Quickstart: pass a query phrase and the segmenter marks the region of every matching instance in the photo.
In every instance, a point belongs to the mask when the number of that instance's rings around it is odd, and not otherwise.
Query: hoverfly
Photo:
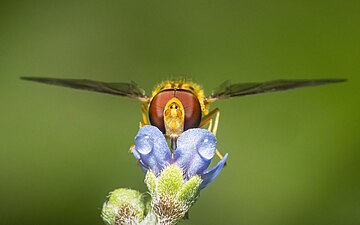
[[[325,79],[303,80],[277,80],[258,83],[241,83],[231,84],[228,80],[212,91],[211,95],[205,96],[203,89],[196,83],[184,80],[167,80],[157,85],[153,90],[151,96],[146,95],[145,91],[132,81],[128,83],[111,83],[82,79],[63,79],[39,77],[22,77],[22,79],[32,81],[53,85],[104,93],[114,95],[130,97],[141,101],[142,122],[140,122],[140,127],[149,124],[157,127],[170,141],[172,151],[176,150],[176,141],[183,131],[188,129],[208,126],[209,130],[216,136],[219,121],[220,113],[218,108],[209,111],[209,103],[219,100],[224,99],[255,94],[279,91],[284,91],[290,89],[328,84],[333,83],[342,82],[346,79]],[[217,149],[217,155],[221,158],[223,157]],[[149,122],[147,118],[148,113]]]

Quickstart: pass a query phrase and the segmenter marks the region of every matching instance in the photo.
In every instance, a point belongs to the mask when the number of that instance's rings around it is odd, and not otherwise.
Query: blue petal
[[[140,164],[144,170],[144,168],[151,169],[157,176],[161,172],[163,168],[169,165],[171,158],[171,154],[164,136],[161,131],[157,128],[153,126],[148,125],[142,127],[139,131],[135,138],[135,146],[133,150],[133,155],[134,153],[135,158],[140,159]]]
[[[135,150],[135,146],[132,150],[132,152],[134,156],[136,159],[136,160],[140,160],[140,155],[136,149]]]
[[[182,135],[178,138],[177,143],[177,148],[174,154],[174,158],[175,162],[179,167],[183,169],[186,177],[189,178],[197,174],[202,174],[208,167],[215,153],[216,149],[216,139],[214,135],[210,131],[203,129],[196,128],[194,129],[190,129],[182,133]]]
[[[140,159],[140,155],[135,148],[132,150],[132,152],[134,156],[138,162],[140,166],[144,173],[146,173],[148,169],[148,167],[146,167]]]
[[[228,154],[226,154],[221,161],[218,162],[218,164],[209,170],[205,171],[201,176],[202,180],[203,180],[200,186],[200,189],[202,189],[209,185],[218,175],[222,169],[226,161]]]

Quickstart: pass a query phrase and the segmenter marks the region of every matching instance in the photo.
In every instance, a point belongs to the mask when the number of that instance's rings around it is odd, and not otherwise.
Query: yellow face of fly
[[[174,97],[169,100],[165,106],[164,111],[164,123],[166,132],[166,136],[170,137],[170,139],[179,137],[180,136],[184,129],[184,124],[185,112],[183,106],[181,102],[178,98]]]

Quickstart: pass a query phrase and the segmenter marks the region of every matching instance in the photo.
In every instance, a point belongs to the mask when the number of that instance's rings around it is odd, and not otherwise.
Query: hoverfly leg
[[[212,131],[213,124],[213,120],[211,119],[210,118],[209,123],[208,130],[211,131]]]
[[[132,153],[134,148],[135,148],[135,147],[134,143],[133,145],[131,145],[129,149],[129,153]]]
[[[210,131],[216,136],[219,123],[220,115],[220,110],[217,108],[216,108],[210,112],[205,116],[203,117],[199,127],[202,127],[208,125],[208,130]],[[216,154],[220,159],[220,161],[223,157],[223,156],[217,148],[216,150]],[[215,114],[215,116],[214,123],[212,118]]]
[[[216,155],[221,159],[219,160],[223,159],[223,156],[217,148],[216,151]]]
[[[214,124],[212,131],[212,132],[216,137],[219,122],[220,116],[220,112],[218,108],[215,109],[211,112],[214,112],[216,114]]]
[[[221,153],[217,148],[216,150],[216,154],[219,158],[220,160],[223,159],[223,155]],[[227,162],[225,162],[224,167],[227,165]]]
[[[199,128],[201,128],[208,125],[208,128],[206,128],[210,131],[211,131],[212,125],[212,119],[209,119],[205,121],[202,121],[200,125],[199,124]]]
[[[201,121],[200,126],[199,124],[199,128],[203,127],[207,125],[209,125],[210,121],[210,119],[208,118],[204,118],[207,116],[204,116]]]
[[[205,116],[203,117],[199,126],[199,127],[203,127],[204,126],[209,125],[208,130],[209,130],[216,136],[218,125],[219,124],[220,112],[218,108],[216,108],[210,112]],[[215,113],[215,118],[214,123],[213,125],[212,117]]]
[[[145,104],[142,104],[141,107],[142,119],[144,120],[141,122],[139,122],[139,128],[143,127],[144,126],[149,124],[147,118],[147,108]]]
[[[219,120],[220,112],[218,108],[216,108],[210,112],[205,116],[203,117],[199,126],[199,127],[203,127],[204,126],[209,125],[210,129],[208,128],[215,136],[216,134],[217,128]],[[215,120],[214,127],[212,127],[212,118],[215,113],[216,115]]]
[[[132,145],[129,150],[129,153],[132,153],[134,148],[135,148],[135,145]],[[140,158],[136,161],[138,166],[140,165],[141,158],[140,160]]]
[[[149,124],[147,118],[147,113],[148,111],[146,106],[144,105],[146,104],[142,104],[141,107],[142,116],[143,120],[143,125],[147,125]]]

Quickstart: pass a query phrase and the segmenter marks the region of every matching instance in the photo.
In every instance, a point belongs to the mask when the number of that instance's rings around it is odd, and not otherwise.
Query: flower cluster
[[[177,148],[174,154],[172,154],[164,137],[160,130],[153,126],[144,126],[139,131],[135,139],[135,148],[132,150],[135,157],[139,162],[144,172],[151,170],[157,177],[163,169],[170,165],[176,165],[183,171],[185,180],[189,179],[195,175],[199,175],[202,180],[200,187],[202,189],[204,188],[212,182],[220,172],[226,162],[227,154],[225,156],[216,166],[209,170],[206,170],[208,167],[216,151],[216,138],[210,131],[203,129],[195,128],[184,131],[177,141]]]
[[[138,161],[142,169],[146,173],[145,180],[151,198],[147,203],[142,195],[135,191],[126,189],[119,189],[111,194],[109,200],[104,204],[103,211],[103,218],[109,225],[128,224],[156,224],[167,225],[176,224],[188,211],[195,202],[199,195],[199,191],[207,186],[215,179],[222,169],[227,159],[227,154],[213,168],[209,169],[208,168],[216,151],[216,138],[210,131],[197,128],[184,131],[177,141],[177,150],[173,153],[171,152],[164,136],[159,129],[153,126],[143,126],[139,131],[135,138],[135,146],[132,151],[133,154]],[[124,198],[124,194],[130,196]]]

